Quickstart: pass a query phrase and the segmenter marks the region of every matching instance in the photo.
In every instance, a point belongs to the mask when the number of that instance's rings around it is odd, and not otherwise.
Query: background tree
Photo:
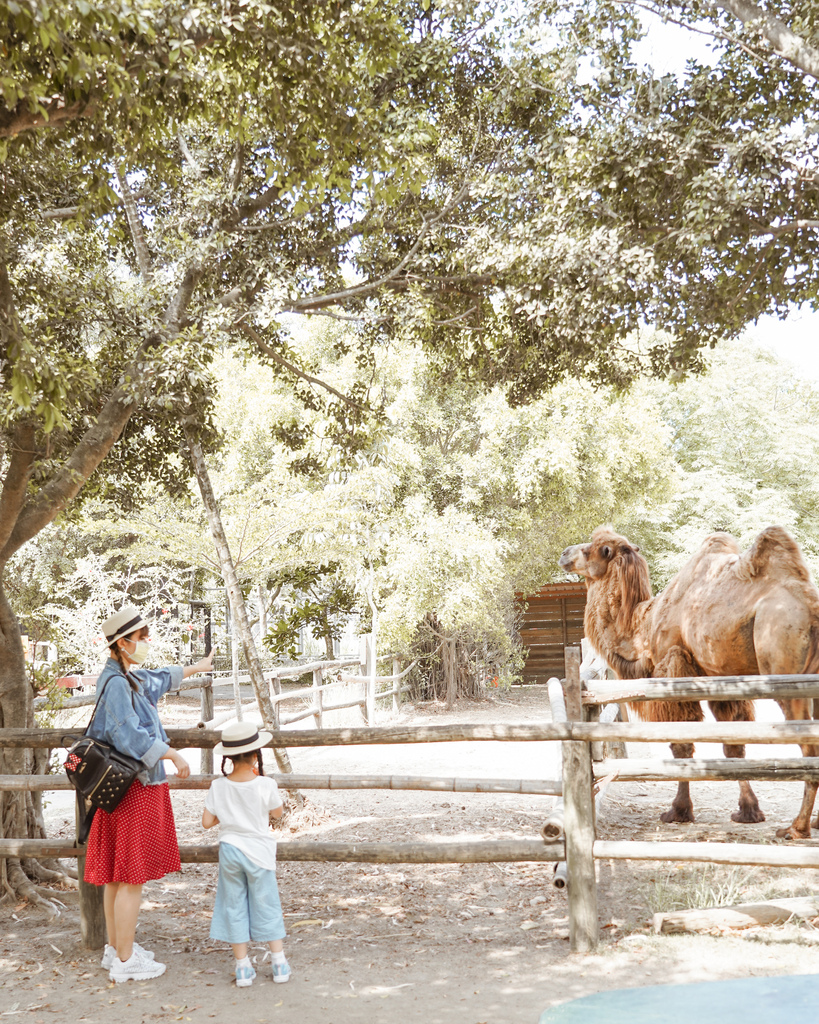
[[[763,313],[785,314],[792,303],[817,306],[819,202],[816,150],[817,83],[811,72],[798,72],[790,59],[774,56],[770,14],[789,19],[803,55],[816,54],[817,24],[811,4],[769,5],[764,18],[754,5],[736,0],[711,5],[664,2],[646,5],[661,15],[701,31],[714,31],[720,42],[709,65],[690,60],[682,74],[659,76],[636,62],[633,49],[643,30],[636,15],[643,5],[601,2],[593,5],[550,1],[529,7],[528,44],[546,60],[562,67],[569,112],[557,127],[551,114],[554,99],[536,89],[521,58],[514,95],[522,104],[529,84],[529,145],[513,150],[488,183],[488,204],[505,215],[489,218],[465,240],[466,261],[480,260],[487,274],[517,280],[530,346],[509,348],[510,368],[525,360],[533,385],[547,377],[551,364],[542,358],[569,320],[597,353],[584,369],[565,340],[557,347],[568,370],[614,380],[613,363],[623,379],[669,366],[679,374],[702,365],[703,352],[725,337],[734,337]],[[724,11],[737,12],[744,26]]]
[[[645,391],[625,399],[612,391],[570,382],[521,408],[511,404],[501,384],[489,391],[479,383],[443,377],[436,359],[406,337],[377,352],[369,374],[369,401],[380,414],[367,431],[356,431],[350,451],[327,441],[332,429],[325,410],[299,404],[275,382],[270,383],[268,410],[272,434],[263,459],[278,472],[286,460],[304,492],[297,519],[290,520],[289,544],[307,560],[332,559],[355,592],[366,623],[377,608],[381,650],[412,651],[416,643],[426,648],[431,626],[439,635],[432,648],[452,639],[458,648],[455,661],[467,665],[462,683],[464,693],[482,684],[483,664],[491,660],[491,675],[515,676],[514,620],[515,592],[527,593],[554,578],[558,554],[572,538],[603,519],[630,518],[666,497],[674,463],[668,448],[670,431],[662,420],[658,400]],[[338,327],[301,333],[299,355],[337,388],[348,391],[360,371],[351,348],[340,345]],[[417,637],[419,625],[426,622],[424,639]]]
[[[670,499],[644,511],[643,517],[621,522],[626,533],[630,530],[649,558],[656,590],[662,588],[672,574],[680,569],[710,531],[727,530],[745,547],[762,528],[774,522],[787,528],[799,541],[813,574],[819,578],[819,492],[814,468],[819,454],[819,389],[794,368],[746,339],[743,343],[724,343],[711,355],[709,372],[703,377],[671,387],[662,383],[651,385],[668,428],[676,465]]]

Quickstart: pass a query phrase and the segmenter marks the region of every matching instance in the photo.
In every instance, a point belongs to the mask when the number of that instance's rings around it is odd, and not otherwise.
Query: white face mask
[[[140,665],[146,660],[150,651],[150,646],[147,640],[140,640],[136,641],[126,641],[134,644],[135,648],[133,652],[126,651],[124,652],[130,661],[135,664]]]

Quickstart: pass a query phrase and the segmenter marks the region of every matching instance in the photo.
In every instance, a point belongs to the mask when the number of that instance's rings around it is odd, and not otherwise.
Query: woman
[[[118,750],[142,761],[145,766],[113,813],[97,810],[93,819],[86,852],[85,882],[104,886],[104,909],[108,938],[101,964],[112,981],[143,980],[160,976],[167,969],[134,940],[144,882],[180,869],[179,851],[168,786],[162,760],[171,760],[180,778],[188,778],[191,769],[183,757],[169,745],[156,708],[160,696],[177,688],[185,677],[211,671],[213,652],[193,666],[177,666],[154,670],[137,669],[149,655],[148,626],[137,608],[128,605],[106,620],[102,627],[111,655],[97,681],[97,708],[87,735],[108,742]]]

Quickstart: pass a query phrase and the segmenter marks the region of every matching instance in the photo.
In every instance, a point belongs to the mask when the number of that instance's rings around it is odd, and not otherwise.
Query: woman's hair
[[[133,633],[127,636],[119,638],[109,648],[111,655],[118,663],[132,690],[138,693],[138,687],[136,683],[129,674],[129,668],[126,666],[121,649],[117,645],[119,639],[127,639],[132,642],[136,642],[132,639],[135,635]]]
[[[261,748],[256,750],[248,751],[231,755],[223,755],[221,765],[221,772],[224,776],[228,774],[225,769],[226,762],[229,758],[233,763],[234,767],[241,762],[248,763],[255,759],[257,766],[259,775],[264,775],[262,756]]]

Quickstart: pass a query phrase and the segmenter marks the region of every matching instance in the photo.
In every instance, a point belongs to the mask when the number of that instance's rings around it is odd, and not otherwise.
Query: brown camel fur
[[[590,543],[566,548],[558,562],[564,570],[584,576],[587,586],[585,633],[619,678],[819,673],[819,592],[812,582],[797,544],[784,529],[772,525],[761,532],[745,553],[727,533],[713,533],[662,593],[652,598],[648,565],[636,546],[607,526],[594,530]],[[638,714],[653,721],[702,721],[701,704],[658,701],[634,706]],[[810,821],[818,783],[806,783],[802,805],[792,824],[776,834],[786,838],[811,838]],[[753,720],[753,704],[748,701],[709,701],[709,706],[717,720]],[[740,783],[739,810],[731,816],[735,822],[755,822],[765,820],[748,781]],[[688,782],[681,782],[670,810],[661,815],[664,822],[694,821]],[[787,720],[811,719],[812,702],[808,699],[778,700]],[[693,757],[693,744],[671,744],[674,757]],[[744,757],[744,746],[723,745],[726,757]],[[802,746],[804,756],[817,756],[819,748],[806,744]]]

